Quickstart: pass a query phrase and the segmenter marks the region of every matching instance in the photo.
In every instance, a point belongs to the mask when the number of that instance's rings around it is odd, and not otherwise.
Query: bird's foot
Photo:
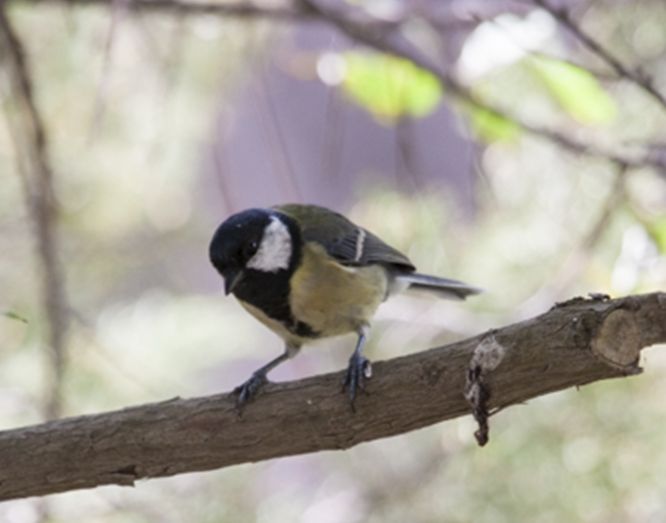
[[[354,353],[350,359],[349,363],[343,384],[343,393],[345,390],[348,392],[352,409],[355,411],[355,407],[354,403],[357,395],[357,390],[365,391],[365,380],[371,378],[372,372],[371,362],[360,354]]]
[[[257,393],[268,381],[265,373],[255,372],[250,378],[241,385],[236,387],[233,392],[237,395],[236,402],[236,407],[241,411],[245,404],[253,398]]]

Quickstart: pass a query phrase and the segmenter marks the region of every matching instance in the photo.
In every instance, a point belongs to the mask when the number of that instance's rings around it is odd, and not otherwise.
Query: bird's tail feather
[[[417,273],[401,274],[397,278],[401,285],[413,290],[422,291],[430,291],[443,298],[464,300],[467,296],[482,293],[482,289],[467,284],[460,281],[423,274]]]

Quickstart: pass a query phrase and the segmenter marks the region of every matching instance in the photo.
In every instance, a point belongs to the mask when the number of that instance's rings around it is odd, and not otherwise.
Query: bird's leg
[[[365,326],[358,330],[358,340],[354,351],[350,359],[343,385],[343,389],[348,391],[352,409],[355,410],[354,404],[356,397],[357,389],[364,390],[364,380],[371,378],[371,365],[369,360],[362,356],[362,350],[365,344],[368,334],[368,327]]]
[[[252,399],[261,388],[268,382],[267,375],[270,371],[281,363],[294,356],[298,351],[300,347],[288,344],[287,343],[284,353],[253,372],[250,378],[242,384],[235,388],[233,392],[237,395],[236,405],[239,409],[243,407],[245,403]]]

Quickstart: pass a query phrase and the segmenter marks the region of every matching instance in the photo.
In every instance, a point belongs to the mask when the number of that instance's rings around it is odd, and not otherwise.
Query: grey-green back
[[[362,266],[372,264],[381,264],[395,267],[397,269],[408,272],[414,271],[415,267],[407,257],[396,249],[388,245],[375,235],[363,228],[358,226],[342,215],[323,207],[313,205],[291,204],[286,204],[273,207],[277,211],[285,214],[297,221],[300,226],[304,241],[320,243],[330,255],[344,265],[353,266]]]

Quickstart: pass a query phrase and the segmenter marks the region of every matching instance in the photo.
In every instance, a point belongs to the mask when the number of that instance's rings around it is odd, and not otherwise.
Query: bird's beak
[[[227,269],[223,275],[225,284],[225,294],[227,295],[232,292],[244,276],[244,271],[241,269]]]

